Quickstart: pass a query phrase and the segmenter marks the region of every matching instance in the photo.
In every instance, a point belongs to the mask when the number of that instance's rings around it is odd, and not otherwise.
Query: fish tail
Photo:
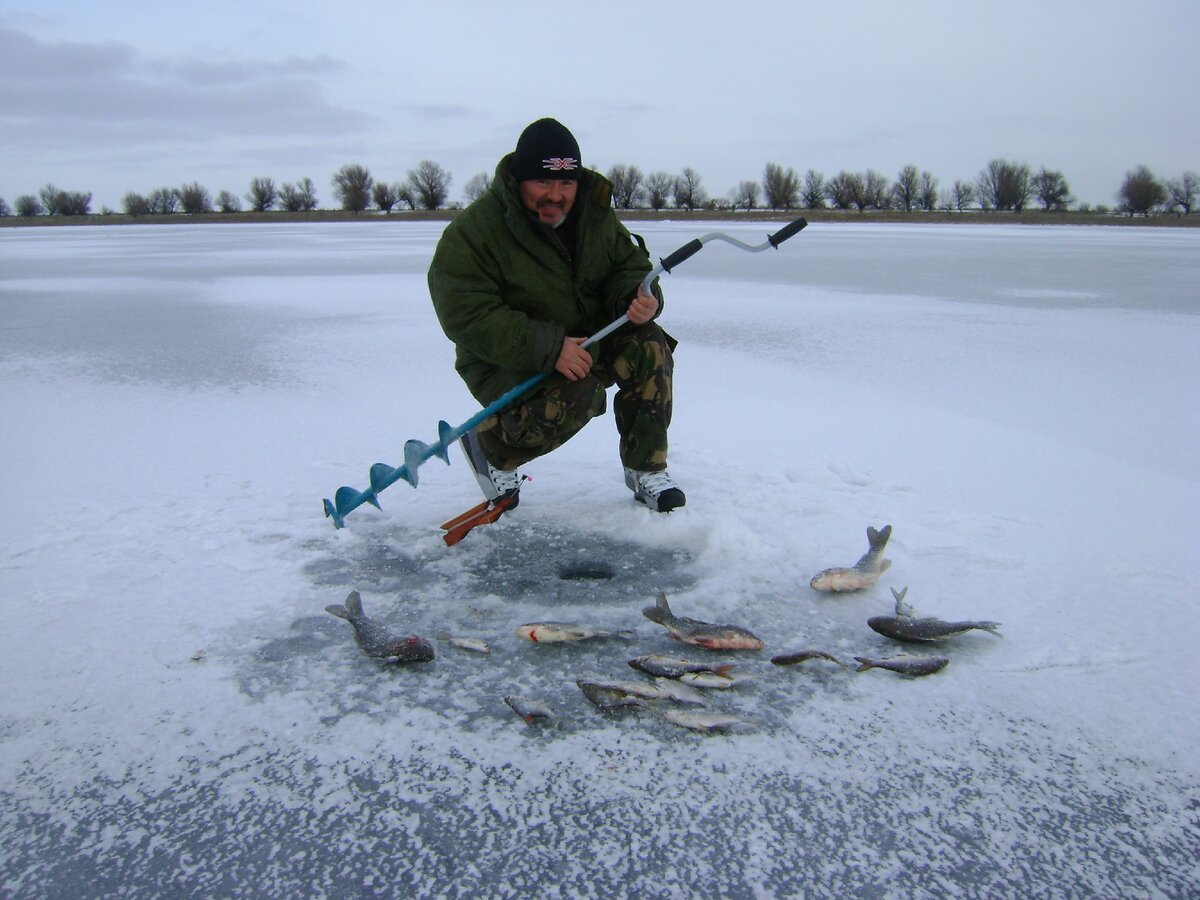
[[[909,588],[906,586],[898,592],[893,588],[890,589],[897,603],[903,602]]]
[[[998,638],[1003,638],[1003,635],[999,633],[998,629],[1001,627],[1001,623],[985,621],[976,623],[977,628],[984,630]]]
[[[657,597],[655,606],[648,606],[643,609],[643,614],[649,619],[659,624],[665,624],[669,619],[673,618],[667,599],[665,592],[660,592]]]
[[[356,590],[352,590],[344,603],[345,608],[349,611],[351,615],[360,616],[364,615],[360,593]]]
[[[348,620],[351,620],[351,614],[347,608],[341,604],[334,605],[325,606],[325,611],[337,617]]]
[[[860,663],[857,669],[854,670],[857,672],[864,672],[874,667],[873,663],[869,658],[859,657],[854,657],[856,662]]]
[[[872,551],[881,551],[889,539],[892,531],[892,526],[889,524],[878,530],[868,525],[867,534],[869,542],[869,546]]]

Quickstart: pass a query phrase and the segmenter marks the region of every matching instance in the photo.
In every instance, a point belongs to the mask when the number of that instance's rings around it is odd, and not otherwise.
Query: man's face
[[[519,182],[520,197],[525,207],[536,214],[541,222],[555,228],[564,221],[574,204],[578,187],[578,180],[555,180],[528,180]]]

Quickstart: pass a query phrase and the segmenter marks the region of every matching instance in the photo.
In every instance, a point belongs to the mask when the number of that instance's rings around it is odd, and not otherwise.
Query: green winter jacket
[[[515,179],[507,173],[511,154],[500,161],[490,191],[461,212],[445,230],[437,246],[428,275],[430,293],[441,327],[457,347],[456,368],[475,398],[484,406],[535,373],[552,372],[566,336],[589,336],[625,313],[640,283],[652,267],[645,245],[619,222],[611,206],[612,184],[598,173],[584,168],[571,218],[577,217],[575,252],[569,256],[554,229],[541,223],[521,204]],[[663,306],[656,282],[654,292]]]

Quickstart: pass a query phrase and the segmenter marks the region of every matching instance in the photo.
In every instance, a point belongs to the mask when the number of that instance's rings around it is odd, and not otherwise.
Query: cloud
[[[340,71],[342,64],[326,56],[245,61],[173,60],[147,58],[134,47],[118,42],[47,42],[0,23],[0,132],[7,141],[35,140],[44,146],[48,136],[120,140],[132,137],[196,141],[262,135],[297,137],[361,131],[373,124],[375,117],[327,100],[321,77]]]

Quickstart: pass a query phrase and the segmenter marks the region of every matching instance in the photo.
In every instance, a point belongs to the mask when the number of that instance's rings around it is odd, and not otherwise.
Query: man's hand
[[[636,325],[641,325],[651,320],[658,311],[658,299],[646,291],[644,285],[639,285],[638,292],[627,312],[630,322]]]
[[[585,337],[565,337],[562,350],[555,365],[555,370],[563,375],[570,381],[575,381],[585,377],[589,374],[593,361],[588,351],[580,346],[586,339]]]

